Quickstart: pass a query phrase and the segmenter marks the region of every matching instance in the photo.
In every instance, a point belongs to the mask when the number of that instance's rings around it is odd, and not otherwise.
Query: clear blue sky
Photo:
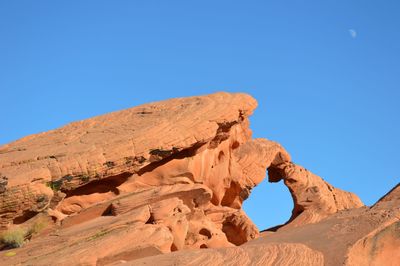
[[[4,144],[29,134],[50,130],[70,122],[152,101],[175,97],[206,94],[217,91],[246,92],[258,99],[259,107],[251,119],[255,137],[263,137],[280,142],[291,154],[294,161],[323,177],[334,186],[357,193],[366,204],[371,204],[399,182],[400,136],[400,2],[396,0],[256,1],[4,1],[0,1],[0,81],[1,103],[0,143]],[[292,201],[284,185],[264,182],[251,196],[244,209],[261,229],[286,221],[291,213]]]

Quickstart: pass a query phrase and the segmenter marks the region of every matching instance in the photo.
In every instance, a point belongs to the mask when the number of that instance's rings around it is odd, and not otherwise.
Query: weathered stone
[[[29,136],[0,147],[0,224],[2,232],[19,226],[31,231],[39,214],[53,220],[41,235],[30,235],[31,241],[19,250],[17,257],[3,257],[7,265],[19,264],[38,265],[114,265],[123,264],[142,265],[148,263],[159,265],[219,265],[223,263],[246,265],[262,264],[301,265],[334,265],[346,263],[352,265],[365,262],[357,253],[371,255],[372,242],[384,233],[385,237],[378,241],[383,248],[378,255],[374,253],[373,260],[382,264],[386,255],[397,252],[397,246],[386,242],[397,243],[398,238],[391,236],[397,232],[399,213],[397,187],[371,208],[365,207],[356,195],[335,188],[307,170],[292,163],[289,155],[281,145],[265,139],[252,139],[248,119],[258,103],[250,96],[245,94],[216,93],[206,96],[174,99],[140,106],[73,123],[52,131]],[[294,201],[294,211],[288,223],[273,232],[260,232],[242,209],[242,203],[251,195],[251,190],[265,178],[267,168],[270,182],[283,181],[289,189]]]

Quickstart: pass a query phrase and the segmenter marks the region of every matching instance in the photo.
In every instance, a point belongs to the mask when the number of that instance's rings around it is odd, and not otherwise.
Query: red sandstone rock
[[[284,227],[293,226],[299,226],[304,224],[317,222],[328,216],[341,210],[361,207],[364,205],[361,201],[355,194],[335,188],[321,178],[302,167],[289,162],[286,162],[278,165],[274,165],[269,168],[269,182],[276,182],[283,179],[286,186],[288,187],[294,202],[294,208],[292,212],[292,216]]]
[[[242,265],[246,266],[255,265],[308,265],[312,266],[317,265],[324,265],[324,259],[321,252],[313,250],[302,244],[284,243],[286,244],[270,244],[245,246],[230,248],[202,250],[190,251],[192,252],[173,253],[144,258],[128,262],[123,260],[114,265],[157,265],[161,266],[178,265]]]
[[[337,226],[346,232],[350,227],[352,234],[340,236],[345,244],[338,245],[339,262],[358,263],[361,259],[353,254],[360,252],[371,252],[357,244],[359,239],[369,239],[383,230],[392,233],[395,222],[397,189],[363,214],[362,202],[354,194],[337,189],[303,168],[292,163],[289,155],[279,144],[265,139],[252,139],[248,119],[257,104],[253,98],[245,94],[219,93],[200,97],[183,98],[148,104],[70,124],[64,127],[44,133],[33,135],[0,147],[0,223],[2,232],[17,227],[30,228],[41,219],[47,219],[49,226],[41,235],[33,235],[31,242],[18,250],[18,256],[5,258],[7,265],[19,264],[38,265],[115,265],[123,263],[142,265],[150,262],[162,265],[219,265],[223,262],[245,265],[261,264],[302,265],[333,265],[337,262],[330,253],[332,249],[318,247],[331,241]],[[241,209],[243,201],[250,195],[251,189],[264,179],[267,169],[270,181],[275,182],[283,179],[291,192],[295,205],[291,219],[275,233],[260,237],[258,229]],[[381,219],[374,224],[369,224],[366,215],[386,214],[389,219]],[[352,218],[364,217],[367,225],[353,230]],[[394,244],[383,246],[382,254],[391,254],[397,250]],[[381,263],[383,256],[376,255],[374,260]],[[317,232],[316,241],[308,239]],[[389,237],[390,243],[398,241]]]

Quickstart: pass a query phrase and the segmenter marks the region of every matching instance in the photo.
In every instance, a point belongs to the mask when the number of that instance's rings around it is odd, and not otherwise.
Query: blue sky
[[[56,128],[70,122],[152,101],[176,97],[206,94],[218,91],[248,92],[258,100],[260,106],[250,120],[255,137],[263,137],[280,142],[292,155],[293,161],[309,169],[337,187],[357,193],[365,203],[370,205],[399,182],[400,107],[400,2],[396,0],[268,1],[39,1],[0,1],[0,81],[1,103],[0,143],[6,143],[24,136]],[[289,218],[292,206],[290,195],[282,183],[274,184],[263,182],[253,193],[245,204],[245,210],[261,229],[284,222]]]

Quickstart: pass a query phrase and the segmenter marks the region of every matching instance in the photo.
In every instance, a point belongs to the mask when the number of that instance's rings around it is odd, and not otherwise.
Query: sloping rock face
[[[379,224],[373,228],[368,234],[366,234],[351,246],[348,250],[346,256],[346,264],[351,266],[362,265],[398,265],[400,261],[400,183],[369,209],[369,214],[372,216],[377,217]]]
[[[279,144],[263,139],[251,139],[248,119],[257,104],[253,98],[244,94],[217,93],[209,96],[175,99],[141,106],[74,123],[52,131],[26,137],[0,148],[0,166],[2,178],[0,200],[1,227],[5,230],[30,221],[39,213],[47,212],[61,228],[84,227],[90,222],[108,219],[108,224],[124,222],[121,218],[140,214],[129,227],[144,229],[132,231],[133,235],[142,230],[143,245],[163,253],[177,250],[232,246],[239,245],[257,237],[259,233],[256,227],[241,209],[242,202],[248,197],[252,188],[264,179],[266,167],[290,161],[290,157]],[[160,233],[162,241],[152,241],[151,236]],[[86,261],[104,259],[95,255]],[[145,236],[148,231],[148,242]]]
[[[272,244],[244,246],[231,248],[226,248],[205,250],[182,253],[174,253],[149,257],[140,259],[130,262],[120,262],[120,265],[153,265],[155,264],[160,266],[179,265],[265,265],[324,265],[324,259],[322,253],[311,249],[302,244]]]
[[[125,262],[142,264],[160,258],[159,262],[197,265],[229,261],[234,262],[244,255],[242,265],[253,263],[291,265],[321,265],[326,262],[327,254],[305,243],[260,242],[259,246],[245,246],[260,239],[258,229],[241,209],[243,201],[249,197],[252,188],[261,182],[268,171],[270,182],[284,181],[291,193],[294,203],[293,214],[288,223],[278,229],[279,234],[313,225],[317,225],[338,213],[364,206],[356,195],[335,188],[319,177],[292,163],[289,155],[279,144],[265,139],[252,139],[248,118],[258,104],[250,95],[242,94],[218,93],[206,96],[174,99],[140,106],[73,123],[55,130],[30,136],[0,147],[0,230],[6,232],[18,227],[30,230],[40,221],[47,220],[48,228],[40,234],[27,234],[31,241],[18,250],[18,256],[5,258],[7,265],[19,264],[36,265],[114,265]],[[160,255],[172,252],[169,256]]]
[[[120,261],[114,265],[232,265],[322,265],[333,266],[340,265],[357,266],[361,265],[382,266],[394,266],[399,265],[400,257],[400,206],[398,188],[394,190],[378,202],[374,206],[348,209],[332,214],[317,222],[294,226],[283,226],[277,232],[265,231],[257,238],[237,247],[202,250],[181,251],[163,255],[158,255],[129,261]]]

